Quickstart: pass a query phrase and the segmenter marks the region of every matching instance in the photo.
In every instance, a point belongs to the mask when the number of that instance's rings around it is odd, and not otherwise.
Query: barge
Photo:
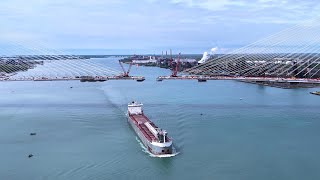
[[[310,92],[310,94],[317,95],[319,95],[320,97],[320,91],[316,91],[314,92]]]
[[[167,136],[167,131],[163,130],[158,127],[151,121],[146,117],[144,113],[142,108],[143,104],[135,102],[132,102],[128,104],[128,122],[131,126],[143,144],[150,153],[154,155],[169,155],[173,154],[173,146],[172,139]]]

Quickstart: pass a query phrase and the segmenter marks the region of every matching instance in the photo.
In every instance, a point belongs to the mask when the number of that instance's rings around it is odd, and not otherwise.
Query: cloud
[[[318,2],[311,0],[300,1],[296,0],[213,0],[171,0],[170,2],[174,4],[179,5],[185,6],[191,8],[196,8],[200,10],[205,11],[214,13],[218,14],[219,18],[226,21],[229,20],[233,20],[256,23],[265,23],[292,24],[297,23],[317,17],[320,10],[320,6]]]
[[[204,49],[209,46],[214,46],[213,42],[219,42],[219,50],[235,44],[242,45],[251,42],[294,24],[317,17],[320,10],[320,4],[311,0],[195,0],[144,0],[140,1],[122,0],[109,0],[105,1],[97,0],[27,0],[1,0],[0,5],[0,21],[2,25],[0,29],[0,41],[14,41],[19,42],[33,40],[45,42],[54,47],[77,48],[126,48],[155,49],[181,47],[192,49]]]

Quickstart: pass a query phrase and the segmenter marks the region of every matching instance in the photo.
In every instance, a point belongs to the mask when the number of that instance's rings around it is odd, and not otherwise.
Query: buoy
[[[202,116],[204,114],[201,113],[200,115]]]

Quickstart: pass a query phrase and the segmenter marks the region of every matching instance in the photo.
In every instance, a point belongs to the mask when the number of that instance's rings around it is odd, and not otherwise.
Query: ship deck
[[[158,138],[154,136],[150,130],[148,129],[144,123],[147,122],[149,122],[154,128],[158,128],[155,124],[148,119],[144,114],[140,114],[142,115],[129,115],[129,116],[134,123],[139,129],[142,133],[148,140],[148,141],[152,142],[153,141],[158,141]]]

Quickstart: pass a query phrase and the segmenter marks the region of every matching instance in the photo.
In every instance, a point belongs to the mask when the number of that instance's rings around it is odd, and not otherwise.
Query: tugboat
[[[198,81],[199,82],[207,82],[207,79],[203,78],[199,78]]]
[[[320,91],[316,91],[314,92],[310,92],[310,94],[317,95],[319,95],[320,97]]]
[[[144,113],[142,108],[143,104],[134,101],[128,104],[128,123],[131,125],[133,129],[149,152],[154,155],[168,155],[173,154],[172,140],[167,135],[167,131],[163,130],[158,127],[146,117]]]
[[[208,78],[204,76],[199,76],[197,80],[199,81],[197,82],[207,82],[207,80]]]

